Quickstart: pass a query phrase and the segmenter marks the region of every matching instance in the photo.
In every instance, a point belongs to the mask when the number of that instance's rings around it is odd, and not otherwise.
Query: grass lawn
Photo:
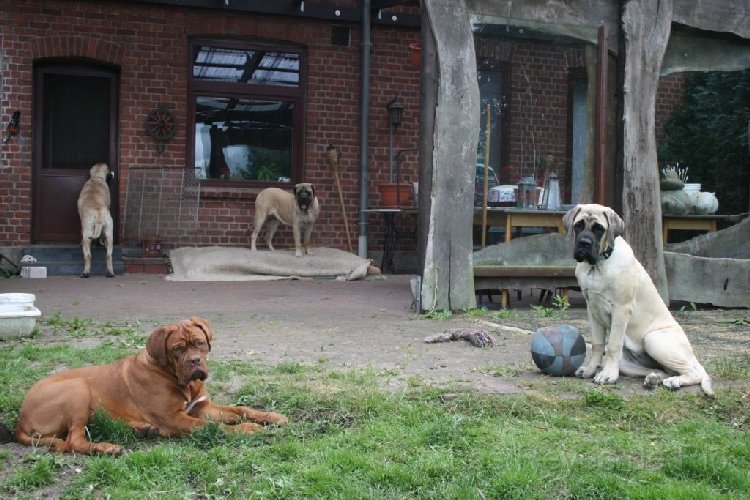
[[[1,497],[134,498],[454,498],[458,499],[485,498],[750,498],[750,356],[744,354],[706,367],[714,376],[719,398],[711,401],[700,394],[662,390],[623,396],[614,390],[562,379],[543,378],[519,396],[485,395],[457,388],[433,389],[415,380],[408,389],[386,390],[391,373],[365,369],[338,372],[325,364],[286,364],[270,368],[245,363],[210,360],[209,388],[215,401],[278,411],[289,416],[290,425],[268,429],[253,436],[228,436],[213,424],[180,439],[140,439],[121,424],[98,413],[90,427],[92,439],[121,443],[130,450],[122,457],[63,455],[11,445],[0,445],[0,493]],[[113,361],[134,352],[146,339],[124,329],[119,340],[90,348],[38,345],[32,340],[0,348],[0,420],[13,427],[27,388],[54,369]]]

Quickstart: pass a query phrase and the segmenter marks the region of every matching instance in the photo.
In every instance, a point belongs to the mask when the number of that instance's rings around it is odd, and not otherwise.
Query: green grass
[[[88,428],[92,438],[119,443],[129,450],[123,457],[53,455],[44,450],[30,450],[23,460],[0,450],[0,467],[6,471],[0,484],[0,496],[36,497],[49,492],[65,498],[176,498],[199,497],[270,498],[458,498],[750,498],[750,448],[747,394],[750,390],[746,356],[726,365],[727,385],[716,380],[720,398],[711,401],[696,393],[658,391],[623,395],[613,388],[602,388],[554,379],[542,379],[524,395],[505,396],[485,395],[455,388],[437,389],[414,384],[402,391],[383,390],[392,374],[371,369],[336,371],[322,363],[283,363],[274,368],[239,362],[210,361],[212,396],[221,403],[238,403],[283,412],[291,423],[250,436],[229,436],[214,424],[181,439],[140,439],[125,426],[98,413]],[[14,347],[0,345],[0,419],[13,426],[24,395],[32,383],[56,368],[115,360],[135,349],[115,342],[89,350],[62,346],[39,347],[29,343]]]

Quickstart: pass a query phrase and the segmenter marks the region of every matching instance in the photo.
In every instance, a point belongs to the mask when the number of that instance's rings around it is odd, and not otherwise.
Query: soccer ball
[[[582,336],[576,328],[568,325],[559,325],[559,326],[540,328],[533,334],[531,342],[531,352],[534,363],[544,374],[552,376],[572,376],[583,363],[586,356],[586,345]]]

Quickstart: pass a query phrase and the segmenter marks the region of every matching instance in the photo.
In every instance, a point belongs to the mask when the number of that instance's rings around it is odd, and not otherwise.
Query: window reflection
[[[269,186],[300,182],[304,159],[302,145],[304,137],[304,50],[284,44],[272,45],[267,42],[213,39],[193,39],[191,43],[189,94],[191,105],[188,130],[193,130],[190,140],[191,160],[189,168],[194,168],[196,177],[207,181],[218,180],[240,187],[243,182]]]
[[[197,96],[195,106],[196,111],[195,130],[195,161],[196,177],[203,179],[249,180],[287,183],[291,182],[292,172],[293,122],[295,108],[292,101],[275,100],[245,99],[233,97],[208,96]]]
[[[288,52],[204,46],[199,46],[195,55],[193,67],[193,75],[194,79],[205,81],[290,86],[299,86],[299,54]]]

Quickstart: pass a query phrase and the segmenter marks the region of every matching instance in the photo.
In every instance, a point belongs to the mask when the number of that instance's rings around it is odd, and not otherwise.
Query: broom
[[[348,246],[350,253],[353,253],[353,249],[350,236],[347,214],[346,212],[343,195],[341,187],[338,169],[340,154],[333,144],[329,144],[326,149],[328,162],[333,170],[336,187],[338,192],[340,205],[344,223]]]

